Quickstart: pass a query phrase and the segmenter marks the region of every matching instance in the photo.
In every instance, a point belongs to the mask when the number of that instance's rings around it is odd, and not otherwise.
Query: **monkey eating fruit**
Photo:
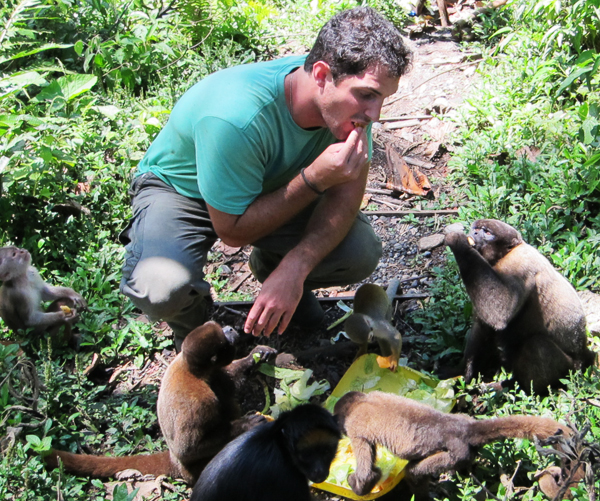
[[[180,478],[191,484],[195,482],[202,470],[214,455],[228,442],[242,433],[265,421],[265,417],[259,413],[239,418],[239,408],[235,398],[235,391],[243,382],[246,374],[259,363],[268,360],[276,354],[276,350],[266,346],[256,346],[247,357],[233,361],[234,343],[239,336],[232,328],[222,329],[216,322],[208,322],[194,330],[184,339],[181,352],[177,355],[164,374],[159,392],[157,406],[158,421],[169,450],[161,453],[145,455],[118,457],[83,455],[53,450],[45,459],[48,466],[57,468],[59,457],[67,472],[94,477],[109,477],[127,469],[135,469],[143,474],[164,475]]]
[[[508,224],[490,218],[474,221],[469,236],[456,232],[446,234],[445,241],[452,251],[458,264],[461,276],[474,308],[474,324],[467,339],[463,360],[464,378],[469,381],[478,374],[491,378],[502,366],[513,373],[514,378],[524,390],[542,394],[547,393],[548,386],[558,386],[560,379],[568,375],[570,370],[583,370],[593,364],[596,355],[587,348],[586,322],[584,312],[576,291],[539,251],[524,242],[519,232]]]
[[[392,299],[395,295],[399,285],[399,280],[393,280],[388,287],[387,292],[381,287],[375,284],[364,284],[360,286],[355,295],[353,313],[346,320],[344,326],[346,332],[352,341],[360,345],[357,357],[366,353],[368,344],[375,337],[380,347],[381,355],[378,359],[379,366],[395,371],[397,367],[402,345],[401,333],[391,324],[392,314]]]
[[[405,469],[407,482],[415,494],[422,497],[427,489],[428,480],[444,472],[464,468],[473,462],[477,447],[503,438],[547,438],[558,433],[571,434],[571,429],[551,419],[534,416],[510,416],[498,418],[479,420],[464,414],[446,414],[422,403],[404,397],[377,391],[366,394],[353,391],[343,395],[335,405],[334,414],[342,431],[350,438],[356,461],[356,471],[348,477],[348,482],[355,493],[362,496],[370,492],[382,476],[380,470],[374,466],[376,445],[382,445],[399,458],[409,461]]]
[[[69,328],[68,336],[70,337],[70,326],[79,319],[77,308],[81,309],[86,307],[86,303],[82,296],[70,288],[50,285],[43,281],[37,270],[31,264],[31,255],[27,250],[14,247],[2,247],[0,251],[0,279],[3,283],[0,289],[0,315],[8,327],[13,330],[33,328],[37,334],[65,325]],[[46,310],[42,309],[41,302],[54,300]]]

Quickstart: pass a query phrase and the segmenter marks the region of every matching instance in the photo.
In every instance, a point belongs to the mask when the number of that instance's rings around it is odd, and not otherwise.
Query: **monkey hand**
[[[360,127],[356,127],[349,135],[345,142],[332,144],[305,170],[305,174],[311,183],[320,191],[324,191],[333,186],[356,180],[363,171],[363,169],[368,162],[368,141],[364,129]]]
[[[74,305],[80,309],[84,309],[87,308],[87,304],[85,300],[81,295],[76,292],[72,290],[71,291],[67,297],[70,301],[72,301]]]
[[[259,345],[254,348],[250,353],[252,357],[254,364],[257,364],[270,361],[274,359],[278,353],[277,350],[269,346]]]
[[[354,493],[360,496],[368,494],[374,487],[381,478],[381,471],[378,467],[374,467],[365,478],[359,478],[356,473],[351,474],[348,478],[348,482]]]
[[[232,422],[232,427],[231,431],[232,435],[232,438],[240,435],[251,429],[268,421],[267,417],[261,414],[255,413],[243,417]]]
[[[70,308],[66,306],[61,306],[61,309],[65,315],[64,322],[64,323],[68,325],[72,325],[78,321],[80,317],[78,312],[76,308]],[[68,312],[63,309],[65,308],[69,308]]]
[[[445,236],[444,243],[446,245],[452,249],[460,247],[472,247],[468,240],[468,236],[466,234],[459,232],[450,232]]]

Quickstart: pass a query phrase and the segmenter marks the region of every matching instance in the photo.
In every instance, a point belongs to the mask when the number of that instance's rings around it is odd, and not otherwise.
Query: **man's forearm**
[[[209,211],[213,224],[218,235],[226,244],[239,247],[250,244],[274,231],[288,221],[317,198],[317,194],[306,184],[299,174],[286,185],[271,193],[260,196],[249,205],[243,214],[236,216],[223,213],[209,206]]]
[[[369,166],[367,165],[359,178],[355,181],[333,187],[323,196],[312,214],[301,241],[283,259],[279,266],[294,270],[297,279],[304,280],[313,269],[345,238],[356,218],[363,197]]]

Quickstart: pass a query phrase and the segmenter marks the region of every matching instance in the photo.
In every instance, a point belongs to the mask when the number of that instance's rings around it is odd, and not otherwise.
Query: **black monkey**
[[[214,457],[201,474],[194,488],[190,501],[310,501],[310,495],[307,479],[316,483],[324,481],[328,476],[330,464],[336,454],[340,431],[334,418],[327,410],[315,404],[305,404],[283,413],[277,420],[260,425],[236,438]]]
[[[464,283],[474,308],[474,324],[466,344],[463,361],[465,378],[468,382],[479,373],[487,377],[493,376],[502,366],[513,373],[514,378],[524,390],[542,394],[547,393],[548,386],[557,386],[570,370],[582,370],[593,364],[596,355],[587,348],[586,322],[584,312],[576,291],[539,251],[524,242],[519,232],[508,224],[490,218],[474,221],[469,236],[459,233],[449,233],[444,240],[454,254]]]

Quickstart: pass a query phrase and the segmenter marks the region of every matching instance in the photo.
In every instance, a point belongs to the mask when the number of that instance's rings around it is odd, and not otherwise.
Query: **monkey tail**
[[[144,475],[160,475],[177,476],[171,463],[169,451],[146,455],[141,455],[117,457],[76,454],[63,451],[53,450],[44,459],[49,470],[58,467],[59,461],[64,465],[65,471],[79,475],[100,478],[112,477],[123,470],[134,469],[139,471]]]
[[[505,438],[526,438],[530,439],[535,436],[540,439],[544,439],[558,433],[562,433],[566,435],[571,435],[571,430],[565,426],[551,419],[533,416],[508,416],[499,418],[480,420],[473,422],[470,431],[470,443],[476,446],[481,445]]]

